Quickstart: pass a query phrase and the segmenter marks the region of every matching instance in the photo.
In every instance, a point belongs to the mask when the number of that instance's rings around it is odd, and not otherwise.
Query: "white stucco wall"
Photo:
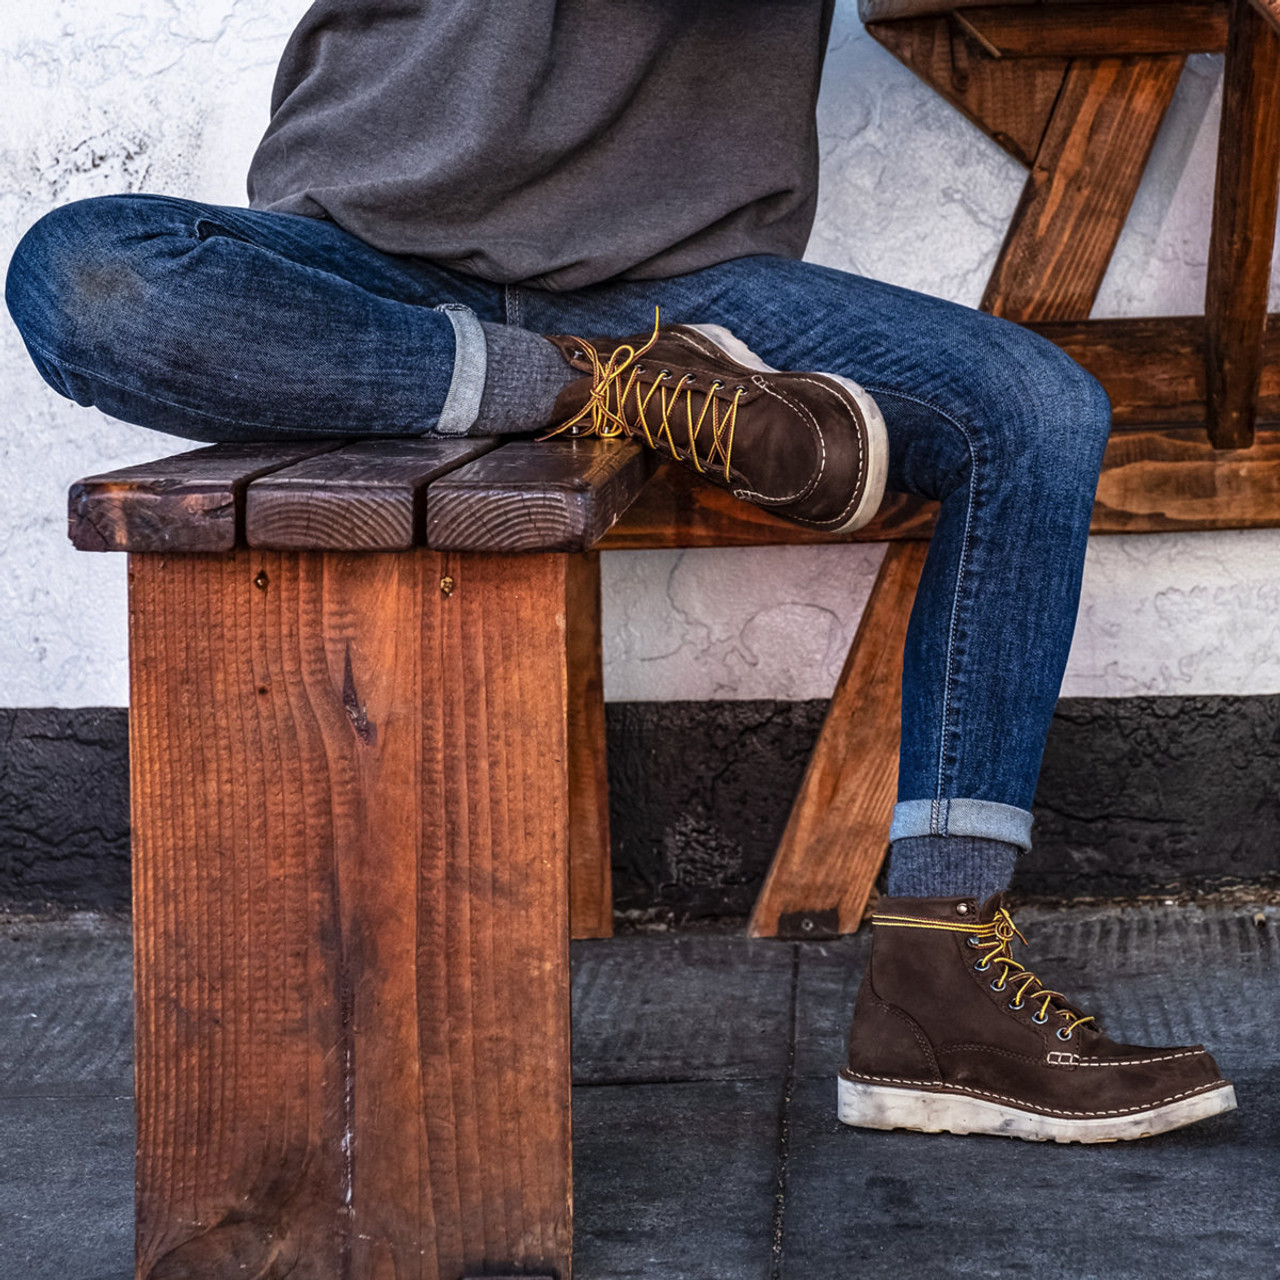
[[[0,262],[40,213],[67,200],[114,191],[150,190],[242,204],[244,169],[263,125],[275,60],[306,0],[0,0]],[[1023,171],[862,33],[851,0],[841,0],[821,106],[824,168],[821,206],[810,257],[972,304],[977,302],[1021,185]],[[610,554],[606,559],[606,681],[611,698],[805,698],[829,693],[876,570],[881,549],[863,546]],[[44,387],[6,316],[0,323],[0,706],[123,704],[126,700],[123,557],[74,554],[64,538],[65,488],[76,476],[174,451],[170,440],[71,405]],[[1084,601],[1065,691],[1069,694],[1280,692],[1280,531],[1097,539],[1091,544]],[[1202,306],[1220,66],[1206,57],[1191,60],[1095,311],[1099,315],[1190,313]]]

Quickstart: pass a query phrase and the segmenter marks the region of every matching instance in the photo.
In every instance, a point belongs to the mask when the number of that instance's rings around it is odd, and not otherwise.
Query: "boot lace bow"
[[[663,368],[646,378],[646,367],[640,362],[658,342],[660,319],[656,312],[653,335],[643,345],[620,344],[604,359],[592,343],[574,336],[579,355],[590,360],[592,383],[586,404],[572,417],[545,435],[544,439],[566,432],[603,438],[642,436],[649,446],[690,463],[698,473],[721,468],[726,482],[730,481],[731,460],[739,403],[748,390],[744,385],[736,387],[726,408],[717,395],[727,384],[715,378],[707,391],[697,391],[695,375],[685,373],[677,379],[671,370]],[[676,432],[687,437],[687,444],[677,444]],[[704,427],[709,431],[702,441]]]

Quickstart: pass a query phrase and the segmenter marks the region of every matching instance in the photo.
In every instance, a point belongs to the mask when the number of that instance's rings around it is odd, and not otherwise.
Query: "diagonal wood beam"
[[[1085,319],[1092,307],[1185,61],[1181,56],[1138,58],[1078,59],[1072,63],[982,300],[982,308],[1018,322]]]

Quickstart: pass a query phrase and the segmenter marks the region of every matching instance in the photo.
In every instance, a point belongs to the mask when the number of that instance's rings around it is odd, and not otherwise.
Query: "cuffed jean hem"
[[[1025,851],[1032,847],[1031,834],[1033,815],[1028,811],[1002,803],[976,799],[961,798],[945,800],[914,800],[897,803],[894,810],[889,840],[932,835],[974,837],[999,841],[1016,846]]]
[[[453,328],[455,340],[454,370],[448,393],[434,432],[441,435],[458,436],[466,434],[478,418],[487,375],[487,344],[481,323],[472,310],[462,304],[444,304],[434,309],[445,313]]]

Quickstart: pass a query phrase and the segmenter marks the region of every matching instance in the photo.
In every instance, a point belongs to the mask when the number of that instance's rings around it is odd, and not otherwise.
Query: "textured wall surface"
[[[127,712],[118,708],[0,710],[0,904],[27,906],[51,903],[66,907],[125,908],[129,901],[129,821]]]
[[[1060,703],[1051,732],[1037,798],[1034,851],[1019,862],[1016,884],[1027,892],[1060,896],[1120,894],[1234,881],[1276,881],[1276,832],[1280,827],[1280,697],[1067,698]],[[748,915],[772,856],[827,709],[823,699],[799,701],[741,700],[613,703],[607,716],[615,906],[620,910],[658,908],[693,917]],[[123,708],[0,710],[0,907],[126,908],[129,901],[127,713]]]
[[[265,120],[274,61],[307,0],[0,0],[0,262],[41,212],[73,198],[116,191],[155,190],[231,203],[243,202],[243,170]],[[824,166],[820,216],[809,254],[817,260],[976,304],[1023,179],[1017,166],[864,35],[850,0],[841,0],[821,106]],[[609,556],[608,681],[612,698],[810,698],[828,693],[876,565],[875,548],[824,548]],[[0,706],[122,705],[126,700],[123,558],[73,554],[63,536],[65,489],[77,475],[171,452],[169,440],[62,402],[36,376],[7,317],[0,321],[0,380],[4,413],[0,452]],[[1275,620],[1280,533],[1097,540],[1067,692],[1106,696],[1129,693],[1265,693],[1280,690],[1280,625]],[[1202,297],[1220,72],[1216,59],[1192,58],[1103,291],[1097,314],[1194,313]]]

